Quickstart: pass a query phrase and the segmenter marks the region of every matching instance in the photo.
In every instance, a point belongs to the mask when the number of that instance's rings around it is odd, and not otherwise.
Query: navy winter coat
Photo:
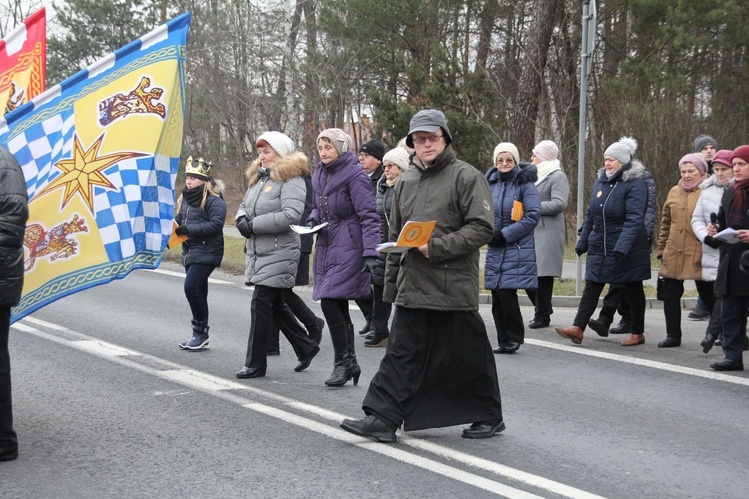
[[[536,165],[523,163],[508,173],[500,173],[498,169],[492,167],[486,175],[492,193],[494,212],[495,232],[501,231],[506,243],[497,247],[490,242],[487,252],[484,273],[484,287],[489,290],[506,289],[534,289],[538,287],[536,258],[533,232],[540,219],[540,199],[535,182],[537,178]],[[511,217],[514,201],[522,202],[523,214],[519,221],[513,221]]]
[[[315,205],[308,219],[318,223],[329,222],[327,226],[317,233],[313,268],[314,278],[313,299],[356,299],[371,297],[370,274],[361,272],[364,256],[378,257],[378,253],[375,248],[380,241],[379,236],[380,221],[376,211],[375,198],[370,179],[359,163],[355,154],[349,151],[327,165],[319,163],[312,178]]]
[[[648,203],[648,188],[644,180],[644,167],[639,161],[633,160],[618,171],[609,179],[606,175],[604,169],[600,169],[598,178],[594,184],[581,235],[576,247],[577,252],[587,252],[585,280],[591,282],[618,284],[647,280],[651,277],[650,258],[650,243],[644,221]]]
[[[226,202],[220,197],[208,194],[204,209],[199,206],[192,206],[185,200],[181,203],[180,210],[175,217],[177,224],[186,226],[188,231],[188,238],[182,245],[183,252],[182,257],[182,263],[186,267],[192,264],[204,264],[219,267],[223,258],[224,248],[223,228],[226,218]],[[223,183],[218,182],[215,190],[218,194],[223,187]]]

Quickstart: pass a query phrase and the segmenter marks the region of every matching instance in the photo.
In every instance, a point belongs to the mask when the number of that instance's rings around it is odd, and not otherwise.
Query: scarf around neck
[[[705,180],[706,176],[704,173],[703,175],[699,177],[699,179],[689,185],[682,180],[679,181],[679,184],[685,191],[690,192],[699,187],[701,183]]]
[[[190,206],[194,207],[198,207],[202,204],[203,196],[206,183],[191,189],[185,188],[182,190],[183,198]]]
[[[726,222],[729,227],[736,229],[743,228],[746,216],[747,206],[747,193],[749,193],[749,179],[745,179],[740,181],[735,181],[734,186],[735,194],[730,203],[726,215]]]
[[[561,171],[561,164],[559,160],[555,159],[556,160],[546,161],[542,162],[537,165],[537,172],[538,178],[535,183],[536,186],[540,185],[550,174],[556,171]]]

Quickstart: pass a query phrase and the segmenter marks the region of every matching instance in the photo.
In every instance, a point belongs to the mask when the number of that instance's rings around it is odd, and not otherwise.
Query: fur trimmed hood
[[[627,168],[627,164],[622,167],[623,172],[620,179],[624,182],[640,179],[644,180],[645,172],[645,166],[638,160],[633,159],[630,163],[631,167]],[[605,166],[598,170],[598,178],[604,181],[608,181],[608,180],[605,174]]]
[[[214,192],[218,195],[222,197],[222,193],[224,192],[225,188],[225,183],[221,180],[217,179],[213,179],[211,185],[212,188]]]
[[[276,182],[283,183],[293,178],[309,176],[310,174],[308,158],[301,152],[295,151],[280,158],[269,167],[271,180]],[[254,186],[261,178],[259,171],[261,166],[261,160],[257,159],[250,164],[245,173],[249,186]]]
[[[707,177],[699,186],[701,190],[704,190],[715,185],[719,187],[727,187],[734,184],[734,180],[735,179],[731,178],[726,186],[722,186],[718,185],[714,174]]]

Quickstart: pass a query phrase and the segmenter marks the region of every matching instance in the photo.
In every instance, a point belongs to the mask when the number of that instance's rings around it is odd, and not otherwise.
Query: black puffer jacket
[[[0,145],[0,307],[7,308],[17,305],[21,297],[24,273],[24,258],[23,245],[25,229],[28,218],[28,202],[26,185],[22,171],[17,161],[8,150]]]
[[[381,242],[387,242],[389,239],[389,217],[393,199],[393,187],[387,184],[385,175],[382,175],[377,185],[376,194],[376,208],[381,221],[380,226],[380,236]],[[387,253],[380,253],[378,257],[378,264],[372,277],[372,283],[380,286],[384,286],[384,279],[386,259]]]
[[[188,238],[182,245],[183,252],[182,257],[182,264],[187,267],[192,264],[205,264],[219,267],[223,258],[224,248],[223,226],[225,222],[227,209],[225,201],[220,197],[208,194],[204,209],[199,206],[191,206],[185,199],[181,204],[180,211],[175,217],[177,225],[186,225]],[[217,181],[214,191],[220,194],[224,183]]]

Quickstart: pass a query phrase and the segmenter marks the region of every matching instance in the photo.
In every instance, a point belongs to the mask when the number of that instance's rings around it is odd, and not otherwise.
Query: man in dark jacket
[[[360,147],[358,153],[358,160],[365,172],[369,176],[372,186],[373,193],[377,194],[377,185],[384,172],[383,159],[385,151],[384,145],[380,142],[374,139],[363,143]],[[365,317],[366,322],[363,328],[359,332],[360,335],[366,335],[366,339],[371,339],[374,334],[374,328],[372,322],[372,317],[374,305],[373,297],[354,300]]]
[[[0,253],[0,461],[16,460],[18,453],[17,437],[13,428],[10,357],[8,347],[11,313],[11,308],[19,303],[23,287],[24,265],[23,243],[26,223],[28,219],[28,205],[27,192],[23,173],[18,163],[8,150],[0,145],[0,245],[3,249]]]
[[[472,423],[463,433],[463,438],[489,438],[504,429],[495,361],[482,319],[478,312],[479,249],[494,236],[494,217],[489,187],[482,174],[472,166],[457,159],[451,145],[452,139],[443,112],[431,109],[418,112],[412,119],[406,144],[415,149],[411,167],[402,174],[395,185],[390,220],[390,240],[394,241],[407,221],[437,221],[428,243],[404,253],[390,253],[386,266],[384,299],[396,305],[391,332],[392,340],[363,401],[364,418],[359,420],[346,419],[340,424],[346,431],[382,442],[396,442],[395,430],[403,423],[405,431]]]

